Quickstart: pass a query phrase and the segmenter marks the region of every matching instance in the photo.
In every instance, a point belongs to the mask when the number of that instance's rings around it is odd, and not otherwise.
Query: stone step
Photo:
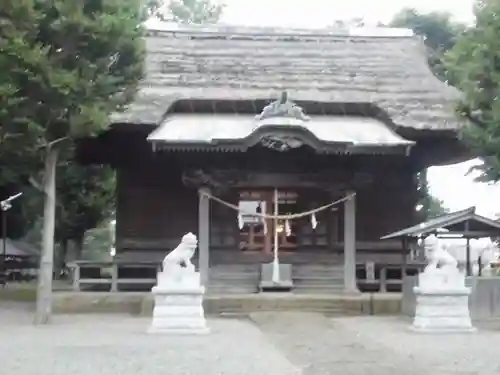
[[[219,274],[212,274],[209,276],[209,280],[231,280],[229,281],[238,280],[258,280],[260,275],[256,274],[246,274],[238,273],[240,274],[234,273],[235,274],[227,273],[221,273]]]
[[[339,264],[329,264],[314,262],[315,263],[305,264],[301,264],[295,265],[296,270],[297,269],[343,269],[343,265]]]
[[[318,293],[325,293],[329,294],[333,292],[337,292],[343,290],[343,275],[339,275],[335,277],[322,275],[314,275],[316,276],[300,277],[293,277],[294,287],[294,292],[301,293],[313,294]]]
[[[331,286],[325,287],[327,286],[320,287],[314,286],[316,287],[301,287],[298,286],[294,287],[293,292],[295,294],[324,295],[336,294],[340,293],[344,290],[342,286]]]
[[[221,273],[259,273],[260,269],[258,268],[234,268],[236,267],[230,268],[224,268],[220,267],[222,268],[211,268],[209,272],[214,274]]]
[[[293,268],[297,270],[308,270],[312,271],[323,270],[336,270],[343,271],[343,267],[342,267],[335,265],[295,265]]]
[[[360,301],[352,301],[340,299],[341,293],[325,293],[322,295],[310,296],[306,294],[286,293],[265,293],[255,294],[251,296],[214,296],[212,300],[206,301],[206,307],[207,311],[217,312],[227,314],[246,314],[254,312],[273,311],[301,311],[316,312],[331,315],[358,315],[365,309],[362,305],[367,303]]]
[[[343,285],[343,281],[338,280],[340,281],[335,281],[315,282],[308,282],[294,281],[294,287],[297,288],[312,288],[310,289],[316,288],[335,287],[340,285],[342,286]]]
[[[259,275],[260,271],[256,269],[236,269],[232,268],[234,269],[211,269],[209,270],[209,274],[215,275],[222,274],[254,274]]]
[[[325,268],[332,269],[340,269],[338,270],[344,269],[344,265],[342,264],[334,264],[326,263],[315,261],[314,261],[308,264],[297,264],[296,263],[295,268],[300,269],[327,269]]]
[[[222,251],[212,251],[210,255],[210,260],[212,265],[217,266],[224,264],[244,264],[253,265],[271,262],[273,258],[273,254],[265,254],[257,252]],[[305,252],[282,252],[279,254],[281,263],[296,264],[298,265],[314,263],[329,265],[341,265],[343,257],[341,255],[334,253],[311,251]]]
[[[292,272],[292,278],[317,278],[315,277],[322,278],[343,278],[344,273],[342,272],[334,272],[330,271],[330,272],[325,271],[323,272]]]
[[[326,281],[331,280],[344,280],[344,275],[340,274],[341,275],[329,275],[325,274],[323,275],[319,274],[321,275],[306,275],[302,276],[294,275],[292,277],[293,280],[304,281],[310,281],[312,282],[317,281],[321,281],[319,282],[326,280]]]
[[[343,315],[398,315],[401,311],[401,294],[382,293],[373,294],[346,295],[342,291],[336,294],[325,293],[321,295],[317,293],[313,295],[305,293],[260,293],[237,295],[241,293],[222,295],[208,293],[204,296],[203,303],[206,314],[245,314],[261,311],[320,311],[330,315],[338,314]],[[116,293],[86,292],[84,293],[54,293],[54,313],[62,314],[111,313],[126,313],[135,314],[139,313],[144,316],[151,317],[154,304],[152,293]]]
[[[293,291],[299,291],[306,290],[309,292],[317,292],[318,294],[322,294],[322,291],[327,290],[343,290],[343,285],[300,285],[295,284],[293,288]]]
[[[328,286],[332,286],[343,285],[343,279],[330,279],[328,280],[323,280],[317,281],[319,280],[313,281],[293,280],[295,286],[299,287],[303,286],[308,287],[313,287],[317,286],[319,287]]]
[[[209,281],[209,285],[257,285],[259,281],[260,280],[256,277],[250,277],[246,278],[239,276],[241,277],[222,277],[210,278]]]
[[[252,294],[257,292],[257,288],[256,284],[254,285],[209,285],[207,289],[207,294],[216,295],[222,295],[243,294]]]
[[[351,311],[347,310],[342,307],[333,308],[335,307],[322,308],[298,307],[291,308],[279,307],[270,307],[248,308],[243,308],[227,306],[222,305],[217,307],[220,309],[217,313],[224,316],[239,315],[246,315],[257,312],[261,313],[264,312],[306,312],[322,314],[329,316],[348,317],[361,315],[358,311]]]
[[[213,275],[213,274],[209,276],[209,280],[239,280],[237,279],[246,280],[258,280],[260,275],[256,274],[224,274],[220,273],[222,274]]]

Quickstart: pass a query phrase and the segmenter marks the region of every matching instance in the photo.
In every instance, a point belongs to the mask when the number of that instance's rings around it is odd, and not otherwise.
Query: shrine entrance
[[[240,251],[259,251],[268,254],[272,254],[276,235],[280,251],[294,251],[297,247],[297,222],[279,220],[265,219],[254,214],[264,214],[271,215],[275,214],[284,215],[300,211],[298,204],[298,193],[292,190],[279,190],[275,192],[274,189],[249,189],[239,191],[239,200],[238,205],[241,213],[238,219],[240,228],[239,247]]]

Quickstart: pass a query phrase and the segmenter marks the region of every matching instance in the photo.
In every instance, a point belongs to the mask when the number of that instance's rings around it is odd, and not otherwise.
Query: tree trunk
[[[36,310],[34,324],[47,324],[50,320],[52,309],[52,292],[53,268],[55,220],[56,172],[56,166],[58,158],[58,149],[52,147],[48,149],[45,161],[44,186],[45,197],[44,208],[44,215],[42,239],[43,244],[38,279]]]

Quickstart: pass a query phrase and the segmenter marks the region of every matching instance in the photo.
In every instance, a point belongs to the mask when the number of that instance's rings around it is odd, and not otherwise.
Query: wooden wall
[[[152,165],[145,165],[119,169],[117,173],[117,251],[130,250],[160,250],[164,252],[171,249],[178,244],[181,237],[188,232],[196,233],[198,229],[198,195],[196,189],[184,187],[179,183],[181,175],[156,168]]]
[[[182,166],[180,162],[182,155],[168,158],[153,158],[147,162],[128,163],[118,168],[117,205],[117,253],[130,250],[166,252],[178,244],[181,237],[188,232],[198,233],[198,195],[196,189],[184,186],[181,181]],[[390,187],[384,178],[379,178],[357,192],[356,205],[357,241],[377,242],[381,236],[410,225],[414,224],[416,198],[416,183],[411,173],[401,173],[397,169],[394,173],[401,183],[398,187]],[[327,231],[326,236],[311,235],[309,219],[303,219],[301,243],[304,249],[311,247],[318,249],[342,249],[339,245],[343,240],[343,206],[339,205],[337,211],[330,211],[318,214],[320,225],[316,232]],[[232,210],[212,201],[211,216],[212,223],[211,232],[224,231],[234,236],[225,236],[223,242],[211,243],[214,250],[238,250],[238,230],[236,213]],[[319,206],[339,198],[324,192],[310,191],[301,195],[301,206],[304,210]],[[237,194],[234,192],[222,197],[237,204]]]
[[[415,208],[417,204],[417,196],[410,191],[398,190],[389,190],[375,186],[371,189],[366,189],[359,192],[356,197],[356,227],[358,241],[374,241],[385,235],[395,231],[415,224]]]

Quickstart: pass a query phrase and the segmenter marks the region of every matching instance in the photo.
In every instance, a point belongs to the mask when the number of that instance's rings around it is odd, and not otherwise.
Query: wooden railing
[[[69,265],[72,271],[72,282],[74,291],[78,291],[82,290],[82,286],[89,286],[104,285],[109,286],[110,291],[115,292],[119,290],[119,286],[124,284],[138,286],[150,286],[155,284],[157,279],[157,274],[161,269],[161,263],[154,261],[137,261],[133,262],[115,261],[104,262],[100,261],[77,261]],[[147,277],[143,277],[146,272]]]
[[[70,265],[72,272],[72,287],[74,291],[91,288],[105,289],[114,292],[119,291],[121,286],[128,286],[129,290],[139,286],[146,287],[151,287],[156,283],[158,271],[161,271],[161,263],[157,261],[111,261],[107,262],[97,261],[77,261]],[[376,292],[401,291],[403,270],[402,265],[396,264],[384,264],[373,262],[366,262],[366,264],[357,264],[357,281],[361,291],[372,292]],[[423,268],[424,264],[413,263],[406,266],[407,275],[415,275]]]
[[[27,282],[36,278],[38,271],[38,258],[34,256],[6,255],[0,255],[0,285],[10,282]]]
[[[390,291],[401,291],[403,282],[403,266],[398,264],[381,264],[374,262],[367,262],[363,265],[357,265],[357,279],[359,287],[362,291],[376,291],[384,293]],[[412,263],[406,265],[406,275],[416,275],[425,265],[422,263]]]

